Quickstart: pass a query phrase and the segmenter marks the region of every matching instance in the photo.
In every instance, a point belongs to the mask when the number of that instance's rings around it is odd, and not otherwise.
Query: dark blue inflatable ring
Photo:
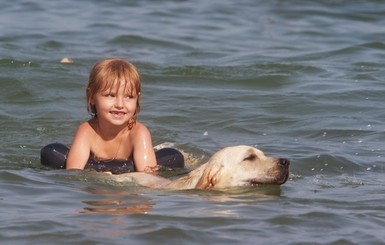
[[[58,169],[65,169],[66,162],[67,156],[69,149],[66,145],[59,143],[52,143],[45,146],[41,149],[41,164],[50,167]],[[88,160],[86,166],[85,164],[85,169],[93,169],[100,172],[112,172],[113,174],[117,174],[131,172],[135,171],[135,166],[131,159],[124,161],[116,160],[102,161],[96,160],[91,156]],[[172,148],[163,148],[155,152],[158,165],[162,167],[174,169],[177,168],[184,168],[184,157],[182,153],[176,149]]]

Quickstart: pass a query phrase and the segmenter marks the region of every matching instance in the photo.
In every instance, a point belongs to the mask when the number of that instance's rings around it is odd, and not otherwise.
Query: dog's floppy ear
[[[203,173],[197,184],[195,188],[198,189],[209,189],[213,187],[214,187],[217,182],[217,178],[223,166],[224,165],[219,164],[210,165],[210,168],[206,168]]]

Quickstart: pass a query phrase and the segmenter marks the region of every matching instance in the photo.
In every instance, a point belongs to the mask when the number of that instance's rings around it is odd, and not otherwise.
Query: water
[[[35,1],[16,0],[0,4],[0,33],[0,133],[2,137],[0,156],[0,238],[2,244],[296,244],[385,244],[385,197],[384,148],[385,134],[384,115],[385,7],[382,1],[320,1],[202,1],[124,1],[120,0],[98,1]],[[219,191],[162,191],[115,183],[95,173],[50,170],[40,166],[39,151],[43,145],[57,141],[69,144],[78,124],[87,119],[84,90],[90,68],[97,60],[111,56],[129,58],[141,71],[143,83],[142,111],[139,119],[151,129],[154,143],[171,142],[192,156],[188,163],[193,167],[205,161],[216,151],[225,146],[243,144],[256,146],[268,155],[284,157],[291,159],[291,173],[289,181],[280,187],[241,188]],[[59,64],[62,57],[74,58],[74,64]]]

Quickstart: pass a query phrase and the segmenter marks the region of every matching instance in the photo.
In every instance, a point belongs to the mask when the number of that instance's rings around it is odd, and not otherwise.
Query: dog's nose
[[[280,158],[279,160],[279,164],[285,167],[288,167],[290,165],[290,161],[289,160],[284,158]]]

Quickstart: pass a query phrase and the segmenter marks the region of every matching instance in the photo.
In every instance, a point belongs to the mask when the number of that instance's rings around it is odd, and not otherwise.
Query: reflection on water
[[[88,188],[83,190],[101,199],[95,200],[90,200],[82,201],[83,203],[88,205],[79,212],[82,214],[102,214],[119,215],[123,216],[135,214],[145,214],[149,212],[154,206],[154,202],[150,198],[144,197],[136,193],[125,191],[119,191],[112,189],[100,189]]]
[[[93,201],[85,201],[83,202],[91,206],[84,208],[85,212],[81,212],[85,214],[92,213],[104,214],[121,215],[129,215],[141,213],[146,213],[154,206],[150,199],[145,199],[143,200],[123,201],[119,200],[115,200]]]
[[[202,201],[206,201],[216,206],[219,205],[235,203],[241,201],[247,205],[252,202],[254,205],[279,198],[282,192],[281,187],[276,185],[264,185],[266,186],[243,187],[236,187],[219,190],[158,190],[142,187],[137,188],[132,186],[127,186],[127,191],[121,191],[114,189],[112,185],[110,189],[103,189],[87,188],[83,191],[93,195],[94,200],[85,200],[81,202],[88,205],[78,212],[81,214],[101,214],[125,216],[136,214],[148,214],[155,206],[159,205],[154,199],[149,198],[147,194],[151,194],[155,192],[164,195],[171,195],[175,194],[180,195],[191,195],[198,200]],[[220,214],[225,216],[233,214],[233,211],[220,209],[219,211],[215,209],[212,213]]]

